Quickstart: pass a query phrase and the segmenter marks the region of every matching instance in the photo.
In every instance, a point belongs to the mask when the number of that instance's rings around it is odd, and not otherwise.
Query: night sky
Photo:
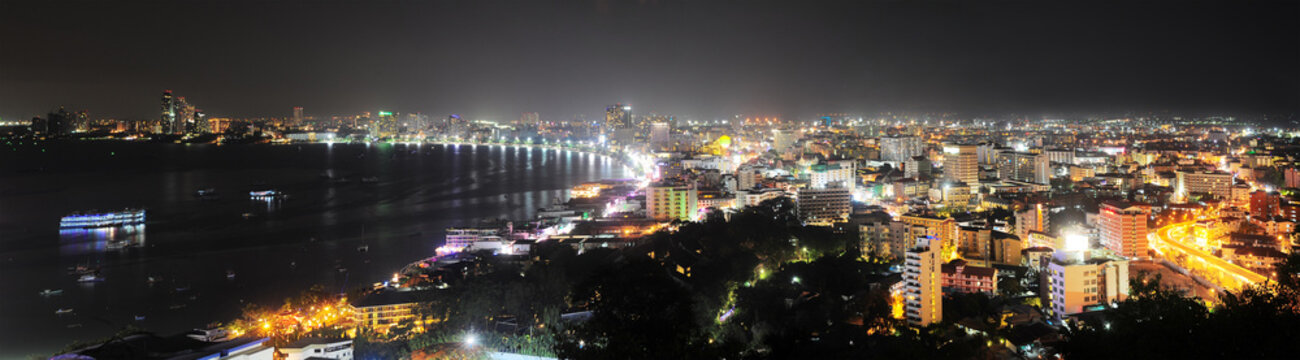
[[[460,113],[479,119],[512,120],[524,111],[539,111],[544,119],[561,120],[580,114],[598,117],[605,104],[630,102],[638,113],[654,111],[703,120],[740,113],[797,116],[823,112],[922,111],[1028,112],[1172,110],[1295,113],[1300,107],[1300,10],[1296,1],[1124,1],[1120,2],[882,1],[821,2],[709,1],[110,1],[0,0],[0,119],[30,118],[60,104],[91,111],[93,117],[155,118],[160,91],[170,88],[216,117],[289,116],[292,106],[304,106],[310,116],[381,110],[439,114]]]

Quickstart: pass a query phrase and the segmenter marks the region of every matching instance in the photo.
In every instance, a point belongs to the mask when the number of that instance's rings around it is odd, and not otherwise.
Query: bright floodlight
[[[477,344],[477,338],[475,334],[467,334],[465,338],[465,344],[472,346]]]
[[[1070,251],[1080,251],[1087,250],[1089,245],[1089,241],[1087,235],[1077,234],[1065,234],[1065,250]]]

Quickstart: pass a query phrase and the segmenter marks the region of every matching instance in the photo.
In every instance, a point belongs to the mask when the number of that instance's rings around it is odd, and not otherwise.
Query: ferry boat
[[[55,311],[56,316],[57,315],[61,315],[71,313],[74,311],[72,308],[60,308]]]
[[[79,276],[78,282],[87,283],[99,282],[104,280],[104,278],[93,274],[82,275],[80,278]]]
[[[249,194],[251,200],[262,201],[270,201],[282,199],[286,195],[276,190],[263,190],[261,191],[250,191]]]
[[[142,224],[145,222],[145,210],[141,209],[123,209],[125,210],[110,212],[80,212],[71,214],[62,218],[60,224],[60,229],[81,229],[124,226]]]
[[[43,296],[48,297],[50,296],[61,295],[63,291],[62,289],[46,289],[42,291],[41,290],[40,295]]]

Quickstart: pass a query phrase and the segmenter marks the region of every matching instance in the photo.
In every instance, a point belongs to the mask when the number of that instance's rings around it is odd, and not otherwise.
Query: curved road
[[[1205,264],[1204,268],[1224,272],[1234,276],[1239,282],[1234,284],[1219,284],[1227,288],[1236,289],[1240,288],[1240,282],[1244,282],[1251,285],[1266,282],[1268,278],[1235,264],[1231,263],[1205,251],[1185,245],[1181,241],[1177,241],[1172,234],[1175,230],[1185,233],[1194,221],[1171,224],[1159,229],[1154,233],[1149,235],[1153,248],[1158,243],[1172,248],[1185,254],[1190,258],[1200,260]]]

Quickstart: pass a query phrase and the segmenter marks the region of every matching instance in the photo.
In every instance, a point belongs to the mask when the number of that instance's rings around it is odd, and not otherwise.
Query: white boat
[[[276,190],[249,191],[249,195],[251,200],[262,201],[268,201],[279,200],[285,197],[286,195]]]
[[[87,275],[82,275],[78,280],[78,282],[88,283],[91,282],[97,282],[105,280],[103,278],[93,274],[85,274]]]
[[[55,314],[59,315],[71,313],[74,311],[72,308],[61,308],[57,310],[56,309]]]
[[[62,289],[46,289],[42,291],[41,290],[40,295],[44,296],[48,296],[61,295],[63,291]]]
[[[60,220],[60,229],[82,229],[106,227],[111,227],[144,224],[146,216],[145,210],[141,209],[123,209],[125,210],[110,212],[98,212],[94,211],[80,212],[67,215]]]

